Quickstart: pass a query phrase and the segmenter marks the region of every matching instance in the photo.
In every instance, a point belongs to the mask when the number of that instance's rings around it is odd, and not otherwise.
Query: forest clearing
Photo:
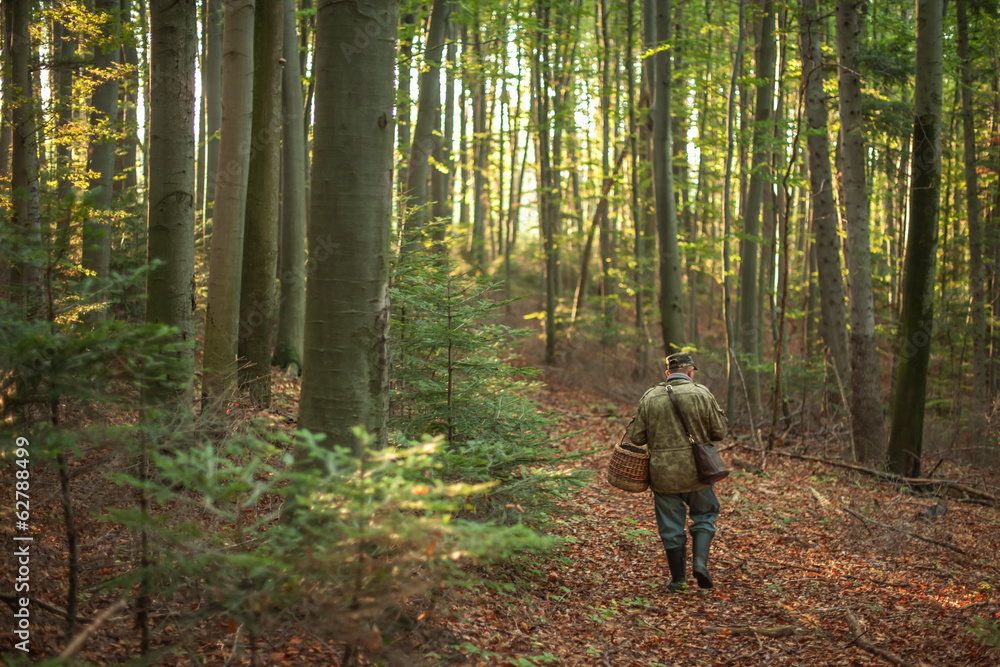
[[[855,2],[843,0],[0,0],[0,540],[0,657],[5,665],[475,665],[905,665],[999,665],[1000,323],[1000,6],[997,0]],[[629,453],[643,492],[625,493],[608,465]],[[731,474],[717,482],[696,465],[698,453],[721,459]]]

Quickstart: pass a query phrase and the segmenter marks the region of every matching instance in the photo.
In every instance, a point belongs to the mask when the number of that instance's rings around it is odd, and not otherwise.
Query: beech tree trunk
[[[203,365],[203,395],[208,402],[225,402],[233,399],[236,388],[241,286],[249,164],[253,115],[254,29],[255,0],[226,0],[223,37],[222,120],[210,256]]]
[[[179,342],[185,343],[178,352],[183,364],[181,375],[172,379],[177,386],[173,396],[149,396],[150,401],[178,398],[189,408],[193,397],[191,384],[194,367],[194,263],[195,175],[192,168],[195,159],[194,110],[194,91],[197,10],[195,0],[150,0],[151,41],[149,127],[149,162],[147,259],[151,263],[158,259],[163,263],[147,275],[147,292],[146,321],[176,327]]]
[[[969,28],[966,8],[968,0],[956,0],[958,43],[958,52],[960,60],[961,102],[964,142],[965,197],[969,239],[969,286],[972,329],[972,356],[973,378],[971,413],[973,434],[977,440],[982,437],[987,404],[989,369],[987,364],[984,290],[983,225],[980,215],[977,173],[976,141],[972,94],[973,90],[972,67],[969,45]]]
[[[909,477],[920,477],[927,377],[933,326],[938,217],[940,204],[943,52],[943,0],[917,0],[916,73],[911,165],[909,226],[903,272],[902,310],[898,332],[898,365],[892,409],[892,421],[888,449],[889,469]]]
[[[271,401],[271,363],[275,302],[275,279],[278,250],[281,116],[281,75],[278,61],[282,56],[284,6],[282,2],[272,1],[260,5],[257,9],[254,26],[254,66],[252,139],[248,179],[240,302],[240,321],[238,349],[240,390],[256,405],[268,407]]]
[[[201,71],[203,93],[206,109],[206,180],[203,207],[205,217],[215,217],[212,215],[218,172],[220,141],[219,135],[222,121],[222,40],[223,34],[222,21],[224,13],[223,0],[205,0],[207,13],[205,28],[205,57]]]
[[[665,352],[668,355],[681,349],[685,341],[685,334],[683,318],[683,290],[681,280],[681,260],[678,243],[678,233],[675,194],[673,180],[671,122],[671,49],[666,47],[670,43],[672,32],[671,0],[656,0],[656,40],[659,50],[656,56],[656,71],[652,114],[653,120],[653,171],[659,244],[660,297],[661,327]]]
[[[398,0],[373,0],[367,3],[345,3],[334,0],[320,0],[317,11],[314,75],[316,82],[313,171],[309,233],[310,264],[307,289],[305,355],[298,423],[304,428],[327,435],[326,445],[352,446],[359,455],[363,446],[351,432],[359,424],[375,437],[376,446],[385,445],[388,408],[389,276],[395,93],[394,83],[395,45],[399,7]],[[371,36],[367,43],[359,43],[360,35]]]
[[[840,381],[846,388],[850,386],[850,370],[845,312],[845,292],[841,270],[840,241],[837,231],[837,215],[833,198],[832,175],[827,134],[828,115],[827,108],[827,96],[823,89],[822,46],[815,0],[805,0],[799,17],[800,29],[799,35],[805,103],[811,210],[818,269],[822,334],[833,360]]]
[[[94,0],[94,11],[101,16],[100,36],[93,44],[93,60],[95,71],[110,75],[95,87],[91,100],[92,109],[90,120],[91,133],[88,166],[89,178],[89,188],[94,211],[83,226],[82,266],[101,279],[109,278],[111,247],[110,227],[107,220],[113,197],[116,140],[113,133],[117,118],[118,94],[119,81],[112,73],[118,64],[119,45],[120,0]],[[102,319],[107,313],[103,309],[94,314]]]
[[[295,0],[285,0],[283,56],[285,63],[282,75],[282,150],[281,235],[279,265],[279,304],[278,327],[273,364],[296,375],[301,374],[304,337],[305,307],[305,240],[306,232],[305,211],[306,207],[305,184],[306,178],[302,80],[298,55],[298,43]]]
[[[761,208],[765,183],[765,171],[771,160],[767,146],[771,134],[770,125],[772,111],[776,46],[774,35],[774,8],[772,0],[760,0],[761,22],[755,71],[756,84],[751,169],[744,211],[743,230],[744,234],[740,252],[740,284],[737,319],[740,349],[744,361],[743,378],[752,413],[757,416],[761,411],[760,377],[757,368],[763,328],[759,310],[758,265]]]
[[[847,259],[850,281],[851,419],[856,459],[869,464],[882,460],[885,446],[881,393],[881,380],[875,326],[867,187],[865,167],[865,149],[863,133],[862,95],[856,54],[861,40],[861,19],[853,0],[836,0],[836,24],[838,52],[839,104],[842,138],[842,187],[848,246]]]

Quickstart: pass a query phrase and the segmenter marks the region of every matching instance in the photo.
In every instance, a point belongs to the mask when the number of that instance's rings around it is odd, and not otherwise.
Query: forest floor
[[[722,507],[710,563],[715,587],[706,591],[695,586],[682,593],[667,592],[668,570],[656,532],[651,494],[629,494],[610,487],[603,476],[610,446],[619,438],[647,379],[628,384],[602,376],[599,355],[544,372],[537,400],[558,417],[561,433],[578,432],[558,442],[565,450],[590,452],[579,464],[594,471],[591,481],[565,504],[566,513],[548,530],[562,541],[550,558],[499,568],[511,588],[450,589],[441,594],[414,629],[394,639],[396,647],[409,653],[408,664],[525,666],[538,665],[641,667],[656,665],[834,665],[994,666],[1000,663],[1000,650],[978,641],[969,629],[975,620],[1000,618],[1000,516],[997,509],[953,495],[922,495],[858,471],[798,456],[836,460],[844,455],[843,446],[830,437],[805,438],[765,454],[743,434],[722,444],[724,460],[733,465],[737,458],[763,469],[758,473],[738,469],[716,487]],[[102,509],[119,501],[120,488],[106,479],[115,459],[97,447],[72,463],[81,546],[81,628],[113,605],[121,595],[99,588],[137,549],[134,537],[109,529]],[[190,647],[160,664],[339,666],[339,649],[305,634],[262,637],[253,655],[223,619],[184,630],[177,611],[154,616],[161,639]],[[32,611],[32,648],[43,656],[57,655],[64,643],[59,609],[65,605],[66,555],[58,480],[52,475],[32,479],[32,517],[41,538],[33,543],[31,596],[54,607]],[[77,656],[99,664],[121,664],[137,654],[138,641],[132,614],[118,611],[95,630]],[[268,417],[286,428],[293,422],[299,382],[276,372],[277,402]],[[934,476],[996,490],[997,475],[943,462]],[[10,547],[0,561],[5,572],[15,571]],[[1,536],[10,546],[12,519],[0,527]],[[427,600],[414,600],[408,612],[427,611]],[[386,664],[371,654],[360,659],[363,665]],[[0,654],[13,655],[5,641]],[[530,353],[524,362],[539,367]]]

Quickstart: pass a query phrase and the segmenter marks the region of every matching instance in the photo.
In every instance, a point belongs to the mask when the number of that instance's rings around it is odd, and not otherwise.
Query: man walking
[[[693,571],[700,588],[711,588],[713,584],[707,565],[710,544],[715,533],[715,522],[720,510],[719,502],[711,486],[699,481],[687,432],[677,409],[681,410],[696,442],[719,441],[724,437],[728,426],[724,413],[708,388],[692,381],[697,368],[690,353],[678,353],[667,356],[667,376],[665,381],[647,390],[639,402],[636,414],[627,427],[627,434],[633,444],[648,445],[650,452],[650,485],[653,491],[658,531],[665,549],[671,575],[668,590],[675,591],[686,589],[686,545],[685,526],[688,513],[691,519],[690,533],[692,539]],[[671,391],[676,401],[676,407],[671,398]]]

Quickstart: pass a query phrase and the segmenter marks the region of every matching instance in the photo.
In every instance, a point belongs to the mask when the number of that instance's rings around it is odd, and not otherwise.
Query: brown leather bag
[[[699,479],[702,483],[711,485],[729,475],[729,471],[726,467],[717,449],[711,444],[697,443],[692,435],[686,419],[670,386],[667,389],[672,404],[687,434],[692,450]]]

